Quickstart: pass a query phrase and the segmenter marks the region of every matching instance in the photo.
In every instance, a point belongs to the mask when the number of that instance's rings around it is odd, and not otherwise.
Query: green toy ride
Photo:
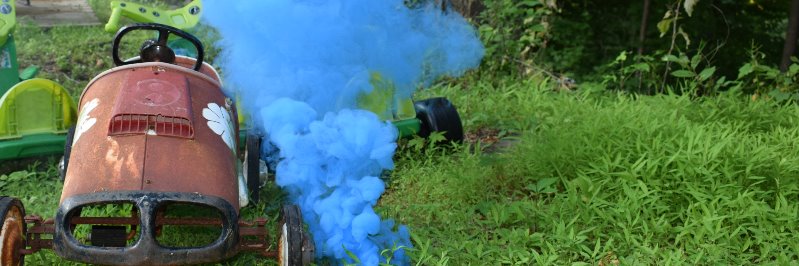
[[[384,78],[377,72],[371,72],[370,83],[373,88],[371,92],[362,94],[358,97],[357,101],[359,108],[372,111],[382,120],[390,120],[398,129],[401,138],[407,138],[417,135],[426,139],[433,132],[442,132],[446,142],[461,142],[464,137],[460,117],[454,105],[448,99],[441,97],[431,98],[419,101],[414,101],[410,98],[396,97],[395,86],[391,81]]]
[[[29,67],[20,74],[13,34],[16,25],[15,8],[15,1],[3,1],[0,5],[0,96],[0,153],[0,161],[46,155],[64,153],[65,136],[69,128],[75,124],[77,117],[75,103],[65,89],[55,82],[45,79],[33,78],[38,71],[37,67]]]
[[[117,0],[111,2],[112,12],[108,22],[105,26],[106,31],[114,33],[120,28],[119,22],[121,17],[126,17],[137,22],[148,23],[155,23],[172,26],[181,30],[187,30],[193,28],[199,21],[202,8],[202,2],[198,0],[193,1],[181,8],[174,10],[167,10],[139,4],[127,1],[121,1]]]

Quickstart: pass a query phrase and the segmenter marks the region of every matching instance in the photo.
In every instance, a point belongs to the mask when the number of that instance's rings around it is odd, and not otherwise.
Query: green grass
[[[448,147],[423,144],[420,140],[402,141],[396,156],[396,168],[391,174],[388,190],[377,206],[379,213],[409,226],[415,247],[409,253],[415,265],[477,265],[582,264],[592,265],[759,264],[795,264],[799,258],[799,242],[796,238],[799,188],[799,107],[755,100],[733,93],[698,99],[675,95],[637,96],[607,92],[554,93],[547,79],[482,79],[474,72],[465,78],[453,80],[417,94],[417,99],[444,94],[457,105],[469,133],[491,128],[516,144],[493,153],[481,152],[485,144],[471,144]],[[22,67],[32,63],[46,66],[40,75],[58,81],[77,96],[92,76],[110,67],[110,36],[98,27],[59,27],[47,29],[25,26],[16,30]],[[0,175],[0,193],[22,198],[28,212],[52,218],[58,202],[60,187],[52,160],[38,168]],[[260,206],[243,209],[242,216],[250,219],[263,214],[274,219],[283,195],[277,188],[269,187]],[[30,265],[67,264],[47,250],[26,258]],[[224,263],[232,265],[274,264],[246,253]]]
[[[466,265],[490,261],[497,264],[611,264],[615,261],[625,265],[712,264],[736,265],[760,263],[789,264],[799,259],[797,234],[799,157],[799,108],[793,105],[781,106],[732,94],[696,100],[678,96],[631,96],[620,94],[554,93],[540,89],[536,81],[491,86],[478,83],[468,87],[458,85],[441,88],[440,92],[451,95],[472,120],[471,128],[497,125],[519,132],[519,145],[498,154],[472,153],[466,146],[449,153],[432,149],[420,154],[409,146],[401,150],[390,191],[380,202],[385,216],[397,218],[411,227],[417,250],[412,253],[416,262],[425,265],[435,264]]]
[[[80,93],[93,76],[113,66],[113,61],[111,57],[111,50],[113,35],[103,31],[101,27],[91,26],[41,28],[31,25],[19,25],[14,37],[16,42],[19,61],[21,68],[32,65],[37,65],[42,67],[37,77],[50,79],[62,85],[73,95],[76,100]]]

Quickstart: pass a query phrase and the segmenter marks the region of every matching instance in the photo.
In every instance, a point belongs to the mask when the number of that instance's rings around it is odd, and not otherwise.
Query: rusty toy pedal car
[[[278,226],[279,238],[276,249],[265,227],[267,220],[263,218],[247,221],[239,220],[239,210],[246,202],[246,178],[241,178],[238,145],[238,128],[236,108],[232,101],[223,94],[218,74],[213,67],[203,61],[203,45],[197,38],[176,28],[158,24],[136,24],[120,29],[114,39],[112,57],[117,66],[98,75],[87,85],[80,98],[78,123],[67,142],[68,160],[65,165],[65,179],[60,202],[55,219],[45,219],[32,215],[26,216],[22,201],[11,197],[0,197],[0,217],[3,223],[0,237],[1,265],[21,265],[25,256],[43,249],[51,249],[60,257],[73,261],[107,265],[166,265],[206,263],[230,258],[241,251],[250,251],[278,259],[281,265],[308,265],[313,257],[313,243],[303,228],[299,207],[291,205],[285,206]],[[146,42],[137,57],[124,61],[120,57],[120,42],[129,32],[152,31],[159,33],[157,40]],[[194,44],[198,53],[196,58],[176,56],[167,43],[170,36],[177,36]],[[206,239],[198,243],[183,244],[169,237],[175,232],[189,232],[190,238]],[[95,211],[110,205],[118,208],[115,215]],[[244,158],[245,164],[253,158]]]

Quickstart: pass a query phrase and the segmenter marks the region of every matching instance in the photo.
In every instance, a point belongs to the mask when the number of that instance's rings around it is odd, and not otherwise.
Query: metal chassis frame
[[[277,257],[276,249],[268,244],[269,237],[265,228],[266,219],[260,218],[252,222],[238,221],[238,215],[233,206],[222,198],[191,193],[128,191],[117,191],[113,192],[100,192],[73,196],[64,200],[58,209],[55,219],[44,220],[37,216],[26,216],[26,223],[31,224],[27,236],[27,249],[19,251],[26,256],[43,249],[53,249],[57,255],[68,260],[107,265],[160,265],[195,264],[219,261],[234,256],[241,251],[255,252],[265,257]],[[122,247],[106,247],[90,246],[82,244],[72,236],[70,228],[77,224],[139,225],[139,239],[132,246]],[[221,237],[209,245],[201,247],[181,248],[161,247],[156,240],[156,228],[161,225],[221,225]],[[158,207],[166,203],[184,203],[210,206],[220,211],[222,219],[210,218],[166,218],[157,216]],[[138,211],[138,217],[71,217],[80,207],[109,203],[131,203]],[[46,239],[45,235],[52,235],[52,239]]]

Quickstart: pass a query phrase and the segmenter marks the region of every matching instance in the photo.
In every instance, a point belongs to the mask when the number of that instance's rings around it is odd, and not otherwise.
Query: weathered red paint
[[[218,75],[210,65],[204,64],[200,73],[184,67],[193,65],[194,59],[178,57],[178,65],[156,62],[128,65],[114,68],[101,74],[90,83],[84,91],[79,106],[82,113],[88,102],[99,101],[95,108],[87,116],[95,120],[93,125],[79,135],[81,124],[77,127],[76,136],[80,135],[73,144],[69,166],[67,170],[61,201],[71,196],[102,191],[128,191],[185,192],[216,196],[225,199],[239,211],[236,160],[236,156],[219,135],[211,130],[201,112],[210,103],[225,107],[230,117],[236,118],[235,109],[221,91]],[[168,117],[186,119],[193,130],[191,137],[187,138],[168,134],[159,135],[156,129],[122,134],[109,134],[114,115],[142,115],[154,117]]]
[[[122,88],[113,111],[111,121],[109,125],[109,135],[146,134],[156,133],[161,136],[167,135],[176,137],[193,138],[192,107],[190,102],[186,78],[179,73],[166,71],[159,74],[154,74],[143,71],[135,71],[130,73]]]

